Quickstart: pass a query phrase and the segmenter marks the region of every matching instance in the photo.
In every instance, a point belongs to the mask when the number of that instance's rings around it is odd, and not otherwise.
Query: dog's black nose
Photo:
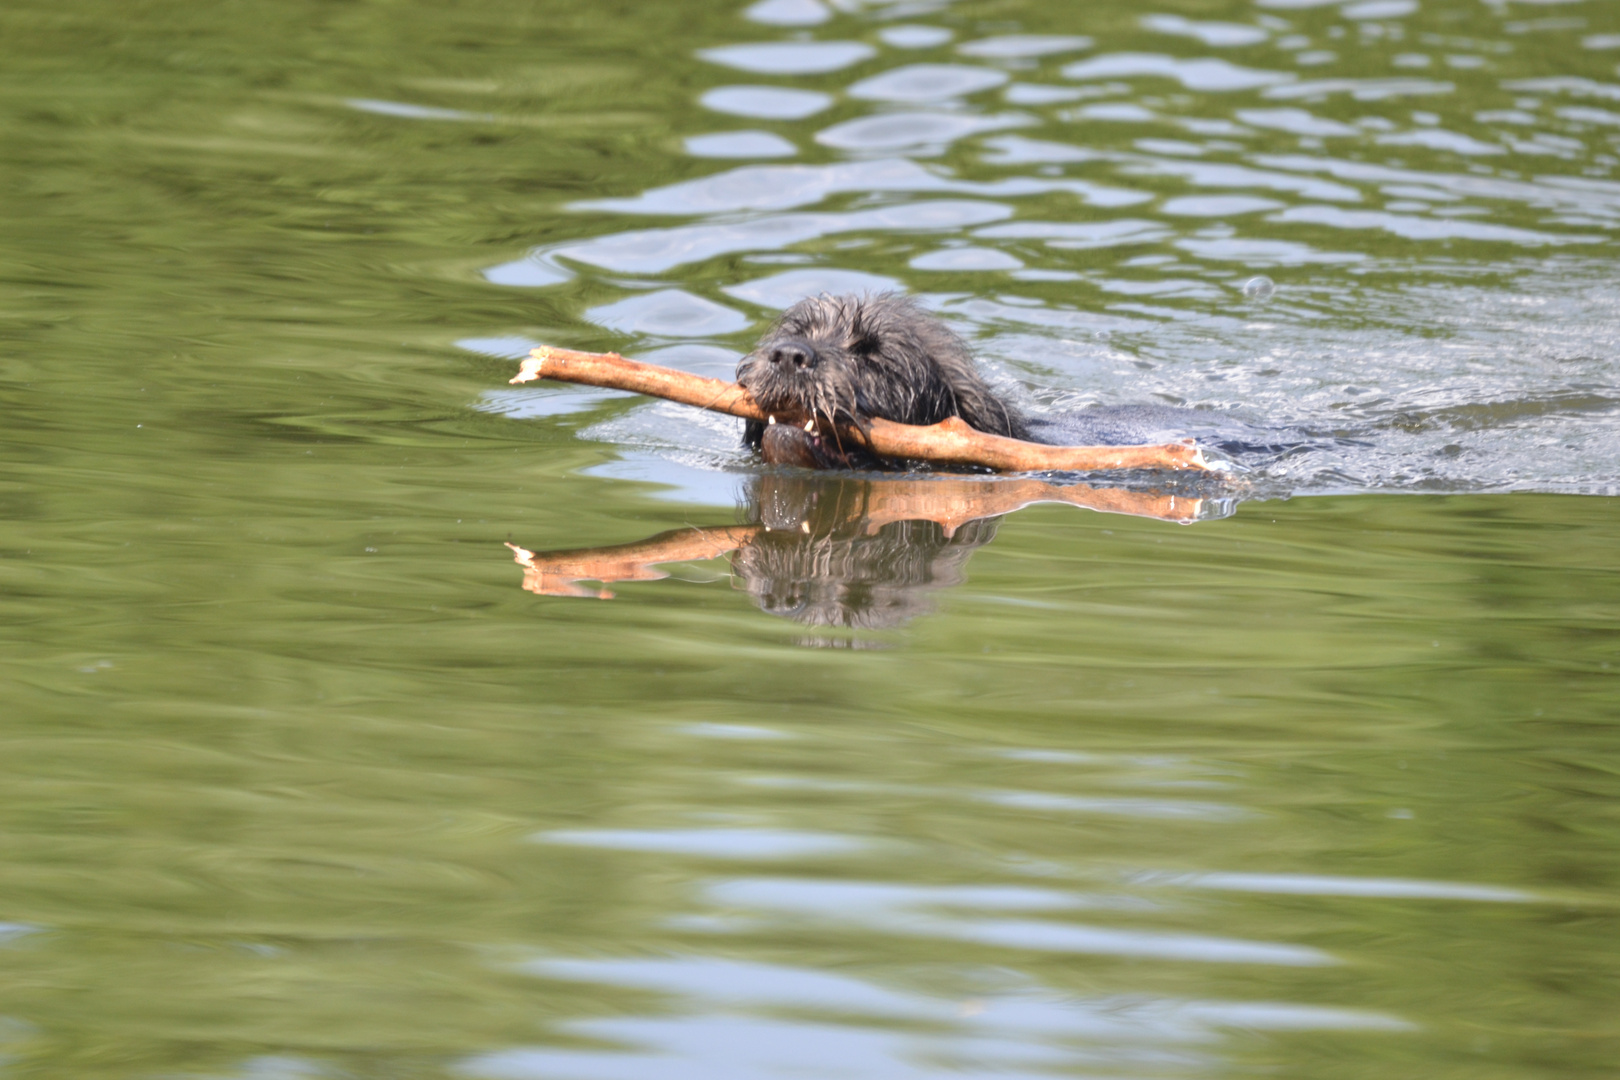
[[[769,355],[770,362],[774,365],[783,366],[791,366],[796,369],[802,369],[813,367],[815,363],[815,352],[807,346],[799,343],[786,342],[779,344],[772,349]]]

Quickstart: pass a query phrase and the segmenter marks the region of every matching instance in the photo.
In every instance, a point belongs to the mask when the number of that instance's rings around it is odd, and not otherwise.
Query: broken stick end
[[[536,380],[543,377],[543,366],[550,357],[552,351],[546,346],[540,346],[532,349],[529,358],[522,361],[519,373],[509,380],[509,384],[518,384]]]

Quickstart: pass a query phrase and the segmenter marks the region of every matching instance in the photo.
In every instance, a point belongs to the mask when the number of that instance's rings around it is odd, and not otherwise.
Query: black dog
[[[820,296],[803,300],[790,307],[738,367],[737,379],[768,412],[781,413],[787,424],[748,422],[744,438],[771,463],[823,467],[863,467],[875,462],[837,443],[837,425],[841,422],[859,427],[872,417],[913,425],[930,425],[956,415],[980,431],[1022,439],[1029,437],[1028,426],[1016,408],[996,394],[981,377],[965,343],[941,322],[900,294],[888,293],[872,296]]]

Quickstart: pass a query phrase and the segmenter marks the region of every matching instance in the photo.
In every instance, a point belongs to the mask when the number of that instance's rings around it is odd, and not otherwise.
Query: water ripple
[[[1265,41],[1271,36],[1269,31],[1261,27],[1244,24],[1210,21],[1196,21],[1173,15],[1152,15],[1142,17],[1140,21],[1144,28],[1160,33],[1194,38],[1210,47],[1237,47],[1256,44]]]
[[[1020,59],[1041,57],[1089,49],[1094,43],[1091,37],[1072,35],[1024,35],[1006,35],[981,39],[960,45],[956,51],[964,55],[993,59]]]
[[[875,883],[756,879],[721,882],[709,887],[707,894],[714,903],[725,908],[808,915],[840,923],[858,923],[890,934],[947,939],[998,948],[1201,963],[1319,966],[1337,963],[1331,955],[1311,947],[1174,931],[1112,927],[1046,920],[939,914],[938,909],[1002,911],[1028,908],[1071,908],[1088,906],[1085,899],[1046,889],[898,886]]]
[[[762,131],[734,131],[686,137],[684,143],[687,153],[697,157],[720,158],[761,158],[790,157],[798,154],[798,149],[793,143],[773,133]]]
[[[902,103],[925,103],[969,95],[1000,86],[1009,80],[1008,74],[999,70],[961,65],[935,64],[917,64],[888,71],[853,84],[845,91],[851,98]]]
[[[1321,875],[1237,873],[1228,872],[1185,874],[1146,873],[1132,876],[1130,880],[1135,884],[1278,894],[1388,899],[1425,899],[1507,903],[1520,903],[1535,900],[1534,896],[1521,890],[1473,884],[1403,879],[1341,877]]]
[[[829,235],[846,232],[902,230],[950,231],[1008,217],[1014,212],[1003,204],[975,201],[933,201],[843,213],[778,215],[730,223],[707,224],[619,233],[580,243],[569,243],[529,255],[525,260],[486,271],[486,277],[499,283],[524,284],[520,271],[524,266],[544,267],[557,256],[618,272],[660,274],[674,268],[728,254],[755,251],[769,251]]]
[[[1601,305],[1586,295],[1620,221],[1620,86],[1592,71],[1540,71],[1512,40],[1401,28],[1426,13],[1405,0],[1260,5],[1292,15],[1218,21],[1149,11],[1100,37],[1008,31],[959,43],[951,54],[981,63],[909,62],[857,39],[796,39],[701,49],[704,60],[784,79],[827,76],[875,60],[835,93],[825,87],[720,85],[697,92],[705,109],[757,120],[754,130],[681,132],[687,153],[699,157],[803,156],[802,163],[744,165],[573,202],[590,227],[483,272],[496,285],[590,289],[578,319],[639,341],[727,339],[739,351],[758,322],[723,299],[779,311],[801,292],[950,287],[924,300],[970,333],[1025,328],[1005,370],[1041,370],[1040,386],[1008,385],[1018,397],[1045,402],[1173,402],[1319,433],[1332,440],[1267,463],[1255,490],[1342,490],[1344,485],[1548,486],[1591,491],[1620,453],[1595,410],[1537,412],[1534,444],[1505,437],[1504,402],[1613,397],[1613,371],[1540,370],[1543,387],[1531,394],[1517,369],[1525,334],[1546,354],[1604,357],[1610,339]],[[664,454],[735,467],[723,433],[653,408],[586,429]],[[943,49],[953,29],[896,20],[924,11],[885,5],[874,37],[893,49]],[[776,26],[845,26],[843,9],[817,0],[781,0],[748,8],[748,19]],[[1486,325],[1487,312],[1516,311],[1519,293],[1574,316]],[[665,226],[603,231],[600,214],[687,219]],[[1432,299],[1428,282],[1475,282],[1469,305]],[[1494,445],[1455,419],[1470,410],[1496,419]],[[1503,34],[1564,33],[1586,25],[1529,21]],[[1410,276],[1409,305],[1374,283],[1390,273]],[[1476,372],[1443,376],[1452,350],[1476,356]],[[1562,251],[1591,259],[1542,274],[1537,261]],[[1073,344],[1110,334],[1105,365]],[[1007,110],[976,108],[968,102],[999,89]],[[754,276],[750,264],[796,263],[786,272]],[[1157,35],[1165,51],[1139,51],[1143,35]],[[1307,79],[1289,65],[1327,68]]]
[[[791,42],[732,45],[699,50],[697,56],[713,63],[756,74],[787,75],[818,74],[842,69],[875,56],[876,50],[862,42]]]
[[[1570,234],[1554,234],[1483,223],[1393,214],[1381,211],[1355,210],[1324,206],[1302,206],[1291,208],[1271,216],[1268,220],[1284,223],[1311,223],[1346,229],[1377,229],[1411,240],[1465,239],[1492,242],[1514,243],[1534,246],[1603,242],[1601,237]]]
[[[559,830],[537,834],[532,838],[534,842],[717,859],[751,861],[844,855],[861,849],[864,845],[852,838],[835,834],[756,828],[712,828],[706,829],[634,830],[620,829]]]
[[[829,108],[833,101],[831,95],[813,91],[767,86],[723,86],[706,91],[699,100],[703,106],[717,112],[763,119],[789,120],[805,118]]]
[[[1062,70],[1063,77],[1075,80],[1089,80],[1149,76],[1175,80],[1188,90],[1208,92],[1227,92],[1269,87],[1292,81],[1297,77],[1290,73],[1246,68],[1218,58],[1180,58],[1162,54],[1119,53],[1099,56],[1065,66]]]
[[[987,132],[1034,124],[1034,118],[1020,113],[979,116],[957,113],[915,111],[888,113],[842,122],[825,129],[815,135],[817,143],[836,149],[865,152],[888,152],[905,149],[920,153],[935,152],[956,141]]]

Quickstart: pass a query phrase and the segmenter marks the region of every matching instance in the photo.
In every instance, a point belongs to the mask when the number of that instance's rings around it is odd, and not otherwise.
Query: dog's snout
[[[785,368],[789,367],[799,370],[815,367],[815,353],[809,346],[796,342],[784,342],[776,345],[769,353],[769,360],[774,365]]]

